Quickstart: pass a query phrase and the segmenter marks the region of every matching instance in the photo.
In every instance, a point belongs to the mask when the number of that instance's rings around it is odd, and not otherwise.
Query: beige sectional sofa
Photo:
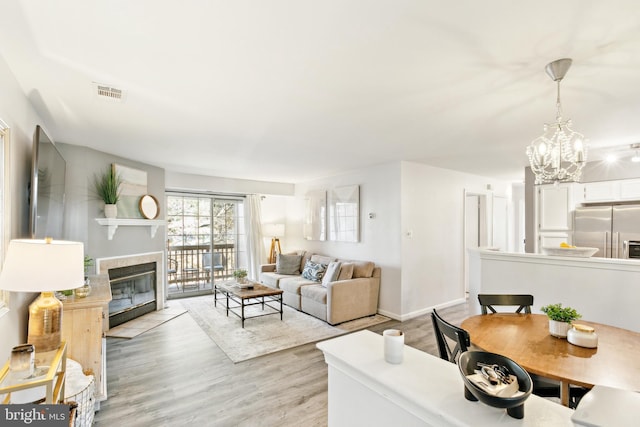
[[[283,300],[286,305],[321,319],[333,325],[354,319],[377,314],[381,271],[373,262],[363,261],[343,260],[303,251],[279,256],[276,264],[265,264],[261,266],[260,281],[264,285],[283,290]],[[320,281],[316,276],[311,279],[303,276],[306,265],[308,274],[310,265],[329,267],[329,269]],[[299,265],[294,261],[296,256],[300,258]],[[285,267],[285,261],[290,264]]]

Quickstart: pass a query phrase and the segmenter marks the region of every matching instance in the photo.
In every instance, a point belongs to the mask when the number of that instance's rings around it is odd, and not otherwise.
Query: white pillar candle
[[[399,364],[403,362],[404,344],[404,335],[402,331],[395,329],[388,329],[383,331],[384,343],[384,353],[385,359],[388,363]]]

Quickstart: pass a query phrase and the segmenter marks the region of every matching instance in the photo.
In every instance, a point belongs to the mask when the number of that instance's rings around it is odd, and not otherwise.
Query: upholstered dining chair
[[[520,313],[524,310],[525,313],[530,314],[534,299],[533,295],[525,294],[478,294],[478,300],[481,306],[482,314],[485,315],[490,311],[493,313],[498,313],[494,306],[506,306],[517,307],[514,313]],[[557,381],[529,373],[533,382],[533,393],[542,397],[560,397],[560,383]],[[570,407],[575,408],[580,399],[588,390],[581,387],[570,387]]]
[[[434,309],[431,315],[432,321],[440,356],[443,359],[456,364],[459,353],[466,352],[471,344],[468,332],[463,329],[453,325],[444,320]],[[451,339],[455,344],[452,349],[448,343],[447,338]]]
[[[534,299],[533,295],[525,294],[479,294],[478,299],[482,310],[482,314],[488,314],[488,310],[497,314],[497,310],[493,306],[517,306],[516,313],[520,313],[524,310],[525,313],[531,313],[531,307],[533,304]]]

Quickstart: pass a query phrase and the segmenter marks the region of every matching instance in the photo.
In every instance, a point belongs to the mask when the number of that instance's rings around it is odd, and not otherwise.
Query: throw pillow
[[[302,275],[306,279],[318,282],[322,280],[324,274],[325,274],[327,266],[326,264],[321,264],[310,261],[307,261],[303,270]]]
[[[338,280],[348,280],[352,278],[353,277],[354,265],[353,263],[342,263],[341,265],[340,272],[338,278]]]
[[[327,287],[330,282],[336,281],[339,275],[341,263],[339,262],[333,262],[329,263],[326,271],[322,279],[322,286]]]
[[[335,261],[335,258],[330,257],[316,254],[313,254],[310,259],[311,261],[316,263],[328,265],[331,262]]]
[[[373,262],[363,261],[354,261],[354,267],[353,278],[367,278],[372,277],[373,271],[375,266]]]
[[[300,255],[288,255],[278,253],[276,259],[276,273],[288,275],[295,275],[300,274],[300,263],[302,256]]]

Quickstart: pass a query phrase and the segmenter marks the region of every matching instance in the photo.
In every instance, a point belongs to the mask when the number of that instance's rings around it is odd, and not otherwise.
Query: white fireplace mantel
[[[97,218],[95,219],[101,226],[107,226],[108,240],[112,240],[118,227],[121,226],[148,226],[150,229],[150,234],[151,238],[155,237],[158,227],[167,224],[165,220],[138,219],[118,218]]]

